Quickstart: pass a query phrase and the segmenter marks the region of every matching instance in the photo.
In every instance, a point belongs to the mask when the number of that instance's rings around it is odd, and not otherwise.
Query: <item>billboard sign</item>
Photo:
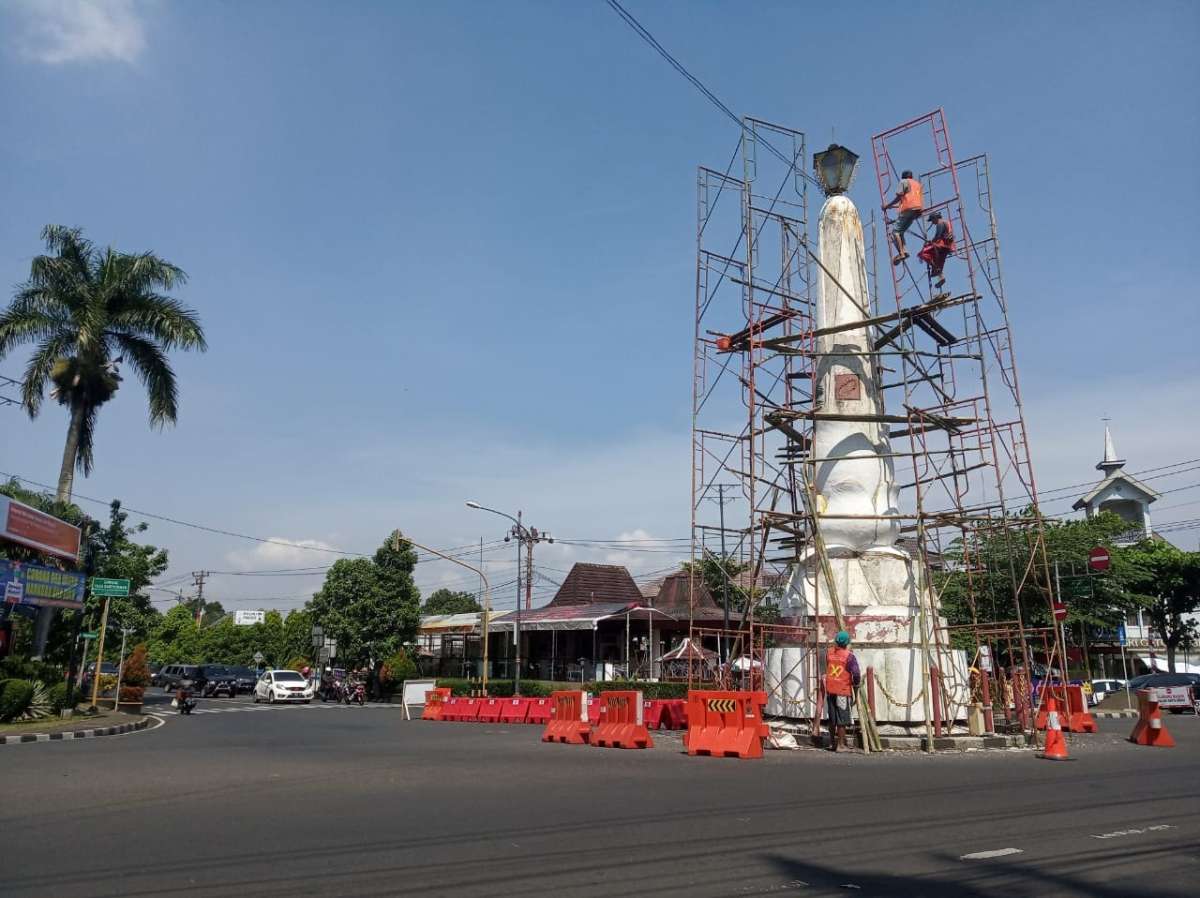
[[[1161,707],[1171,708],[1175,707],[1184,708],[1192,708],[1192,689],[1188,686],[1172,686],[1170,687],[1155,687],[1152,691],[1155,698]]]
[[[235,625],[241,626],[259,624],[265,622],[265,612],[261,610],[237,610],[235,613]]]
[[[81,529],[43,512],[4,496],[0,496],[0,538],[9,540],[39,551],[69,560],[73,562],[78,560],[81,542]]]
[[[83,575],[22,562],[0,560],[0,591],[6,604],[51,607],[79,610],[83,608],[86,580]]]

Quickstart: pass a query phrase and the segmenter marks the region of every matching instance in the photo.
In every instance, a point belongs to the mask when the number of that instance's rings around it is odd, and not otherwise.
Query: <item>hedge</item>
[[[61,711],[73,708],[75,696],[68,693],[70,689],[68,682],[59,682],[50,688],[48,695],[51,708],[54,714],[59,714]]]
[[[3,690],[0,694],[0,722],[9,722],[21,716],[28,710],[34,694],[34,683],[25,680],[11,679],[4,682]]]
[[[665,682],[613,681],[605,682],[564,683],[534,680],[521,680],[521,695],[529,697],[548,697],[556,690],[583,689],[594,695],[611,690],[642,690],[644,699],[669,699],[686,698],[688,689],[687,683]],[[454,678],[437,679],[437,687],[450,687],[453,695],[469,695],[480,688],[480,681]],[[488,694],[494,697],[510,697],[515,693],[513,680],[488,680]]]

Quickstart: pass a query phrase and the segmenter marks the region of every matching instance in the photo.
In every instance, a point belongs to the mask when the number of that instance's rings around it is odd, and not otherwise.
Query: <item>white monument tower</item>
[[[918,562],[898,545],[900,529],[899,491],[896,484],[877,357],[872,351],[872,327],[859,323],[872,316],[865,261],[863,230],[856,206],[845,195],[858,157],[845,148],[833,146],[813,159],[827,196],[819,220],[820,291],[816,325],[816,393],[811,474],[816,507],[807,509],[814,516],[825,546],[832,583],[828,582],[816,547],[811,544],[791,573],[786,599],[788,614],[816,627],[824,643],[837,631],[832,599],[835,593],[861,667],[874,669],[876,718],[880,721],[913,724],[924,721],[925,646],[934,645],[932,603]],[[782,649],[770,663],[784,681],[783,695],[767,711],[786,714],[818,684],[808,684],[786,654],[798,650]],[[946,653],[947,687],[955,693],[966,686],[965,659]]]

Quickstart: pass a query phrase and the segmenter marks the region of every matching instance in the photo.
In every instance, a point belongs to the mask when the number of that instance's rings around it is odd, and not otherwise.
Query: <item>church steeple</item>
[[[1109,427],[1106,422],[1104,434],[1104,455],[1102,461],[1096,465],[1097,470],[1103,471],[1107,477],[1124,466],[1125,460],[1117,456]]]

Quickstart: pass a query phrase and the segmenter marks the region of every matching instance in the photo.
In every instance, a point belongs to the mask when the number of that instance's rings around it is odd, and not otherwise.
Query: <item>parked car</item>
[[[278,702],[311,702],[314,692],[311,683],[297,671],[289,670],[268,670],[261,676],[256,685],[254,695],[255,703],[264,701],[271,704]]]
[[[170,664],[164,667],[159,675],[159,682],[164,691],[176,691],[179,687],[179,683],[184,679],[192,681],[194,690],[197,677],[198,665]]]
[[[97,663],[93,661],[86,667],[83,675],[81,688],[85,694],[90,694],[92,687],[92,683],[95,673]],[[118,673],[118,667],[115,663],[107,662],[102,662],[100,666],[100,671],[101,677],[110,675],[116,677]]]
[[[226,669],[236,678],[237,686],[237,690],[239,694],[250,694],[254,692],[260,674],[255,670],[251,668],[242,666],[231,666]]]
[[[1095,679],[1091,681],[1092,690],[1091,699],[1092,704],[1098,704],[1110,695],[1124,691],[1125,687],[1125,681],[1118,679]]]
[[[201,696],[210,697],[225,694],[231,697],[235,697],[238,691],[237,677],[225,665],[205,664],[197,667],[196,690]]]

